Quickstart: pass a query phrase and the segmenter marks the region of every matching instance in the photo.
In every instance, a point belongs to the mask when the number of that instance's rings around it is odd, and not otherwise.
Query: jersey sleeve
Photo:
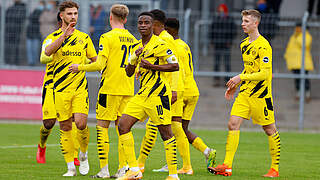
[[[177,58],[171,49],[166,46],[166,43],[162,43],[164,44],[160,44],[156,49],[155,53],[155,57],[160,57],[167,61],[169,63],[178,63],[178,62]]]
[[[50,35],[48,36],[47,36],[43,42],[41,52],[40,58],[40,62],[43,64],[46,64],[52,61],[53,60],[53,56],[52,58],[53,55],[49,56],[48,57],[45,53],[45,49],[48,45],[52,43],[53,41]]]
[[[96,56],[97,56],[97,54],[92,41],[90,37],[88,35],[87,42],[87,58],[92,58]]]
[[[83,71],[93,72],[94,71],[101,71],[106,65],[105,66],[106,62],[106,57],[101,55],[98,55],[98,57],[96,61],[97,62],[94,62],[90,64],[81,64],[78,66],[78,70]]]
[[[272,66],[272,52],[271,48],[270,48],[262,46],[260,47],[259,48],[259,55],[260,67],[260,71],[255,73],[249,74],[244,74],[244,72],[240,74],[240,79],[244,81],[249,81],[247,80],[254,81],[259,81],[264,80],[268,78],[270,73],[271,73],[270,70]]]
[[[266,47],[262,46],[260,47],[259,47],[260,67],[260,69],[271,68],[272,66],[272,52],[271,48]]]

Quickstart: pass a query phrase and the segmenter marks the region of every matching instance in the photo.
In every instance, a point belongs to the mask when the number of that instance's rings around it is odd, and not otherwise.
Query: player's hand
[[[68,70],[73,73],[75,73],[79,72],[78,68],[79,64],[74,64],[70,65]]]
[[[71,22],[71,24],[70,22],[66,29],[64,33],[64,36],[67,37],[71,35],[74,31],[76,29],[74,27],[76,23],[75,22]]]
[[[172,91],[172,95],[171,104],[174,104],[177,100],[177,91]]]
[[[238,76],[235,76],[228,81],[226,85],[228,88],[233,89],[235,87],[241,82],[240,75],[236,75]]]
[[[143,51],[143,47],[139,47],[135,52],[136,56],[139,57],[139,56]]]
[[[143,59],[142,59],[140,63],[140,67],[147,69],[151,69],[152,68],[152,64],[149,62]]]
[[[228,100],[233,100],[234,99],[234,95],[236,91],[237,88],[235,86],[234,88],[230,89],[232,88],[227,88],[226,92],[225,93],[225,98]]]

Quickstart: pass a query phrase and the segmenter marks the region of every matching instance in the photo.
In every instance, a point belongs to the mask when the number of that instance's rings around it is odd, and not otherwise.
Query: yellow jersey
[[[136,39],[128,30],[116,28],[106,33],[105,33],[100,37],[98,58],[96,62],[86,65],[81,64],[78,67],[79,70],[90,71],[102,70],[102,73],[99,93],[115,95],[127,95],[134,96],[134,77],[129,77],[126,75],[125,68],[128,63],[128,57],[132,48],[132,45],[138,42]]]
[[[152,70],[147,69],[140,67],[140,87],[139,91],[136,95],[149,97],[156,96],[171,96],[171,88],[165,76],[165,72]],[[173,54],[172,50],[169,49],[165,41],[164,41],[157,36],[153,34],[148,43],[144,47],[142,54],[138,58],[139,64],[142,58],[150,63],[155,65],[159,65],[168,64],[168,61],[170,58],[173,63],[178,63],[177,59]],[[137,44],[133,45],[133,48],[132,52],[134,53],[139,47],[143,47],[141,39]]]
[[[79,72],[74,74],[68,71],[69,65],[74,64],[84,64],[87,58],[92,58],[98,55],[95,50],[91,38],[87,34],[75,29],[72,35],[68,36],[64,41],[57,51],[52,56],[53,60],[52,63],[54,64],[53,69],[53,86],[55,92],[68,92],[80,90],[87,90],[87,81],[85,76],[85,72]],[[44,44],[49,45],[50,44],[60,37],[63,33],[61,29],[59,29],[52,33],[46,38]]]
[[[192,56],[190,48],[184,41],[180,39],[176,39],[175,41],[177,47],[181,47],[178,49],[181,49],[181,56],[179,56],[179,61],[180,65],[179,67],[183,66],[184,76],[183,75],[184,83],[184,96],[199,96],[199,91],[196,82],[194,78],[193,71],[193,67]]]
[[[184,81],[180,79],[180,83],[179,81],[179,77],[180,69],[179,67],[179,71],[172,72],[168,72],[166,73],[166,77],[171,87],[172,91],[184,91],[183,82]],[[176,56],[176,47],[174,38],[165,30],[163,30],[159,35],[160,38],[167,43],[168,47],[172,50],[173,54],[175,54]],[[177,56],[176,57],[178,60],[179,63],[179,57]]]
[[[268,98],[272,96],[272,49],[268,41],[261,35],[257,39],[250,43],[248,37],[241,41],[240,47],[241,49],[242,57],[244,64],[244,69],[240,76],[241,80],[242,80],[240,89],[240,93],[242,93],[250,97],[264,98]]]

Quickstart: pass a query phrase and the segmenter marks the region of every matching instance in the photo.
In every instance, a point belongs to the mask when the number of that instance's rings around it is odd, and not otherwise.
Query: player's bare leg
[[[164,142],[164,147],[165,147],[167,166],[168,164],[169,176],[168,175],[167,179],[173,179],[177,180],[179,179],[177,173],[177,168],[176,149],[176,141],[175,137],[172,132],[171,127],[171,125],[158,125],[158,129],[160,133],[161,137]]]
[[[54,127],[56,120],[57,119],[45,119],[44,121],[43,119],[43,124],[40,129],[40,141],[38,145],[37,155],[36,157],[37,163],[46,163],[46,159],[45,155],[46,151],[46,144],[48,137],[49,136],[51,132],[53,127]]]
[[[124,176],[129,169],[128,165],[127,164],[123,150],[123,148],[121,144],[119,136],[120,136],[118,129],[119,121],[121,117],[119,116],[118,116],[116,121],[115,122],[116,131],[118,136],[118,159],[119,163],[117,172],[113,175],[112,174],[111,178],[116,178]]]
[[[279,170],[280,152],[280,139],[279,132],[278,132],[274,123],[271,123],[273,124],[262,126],[262,127],[268,137],[269,145],[269,149],[271,157],[271,166],[269,172],[266,174],[262,176],[266,177],[279,177]]]
[[[182,126],[182,117],[179,117],[176,116],[172,117],[172,126],[171,124],[173,134],[176,138],[178,151],[182,158],[183,162],[183,166],[182,168],[178,170],[178,174],[187,174],[192,175],[193,173],[193,172],[190,159],[190,151],[189,146],[188,139]]]
[[[89,166],[87,152],[89,141],[89,130],[87,124],[87,115],[82,113],[74,113],[74,118],[77,128],[77,137],[79,142],[80,148],[79,159],[80,163],[79,170],[80,174],[84,175],[88,174],[89,170]]]
[[[59,121],[60,127],[60,140],[61,148],[66,164],[67,162],[68,171],[62,176],[76,176],[76,168],[74,164],[74,145],[72,135],[72,118],[70,118],[68,119],[63,121]]]
[[[99,158],[100,170],[96,175],[90,177],[95,178],[109,178],[110,176],[108,168],[108,161],[109,145],[109,141],[108,130],[110,123],[110,121],[108,120],[103,120],[97,119],[97,123],[96,127],[97,133],[97,146],[98,154]]]
[[[130,169],[128,170],[124,176],[117,178],[117,180],[136,179],[140,179],[142,178],[142,174],[138,166],[138,163],[136,159],[134,147],[134,139],[131,130],[132,127],[137,121],[138,123],[138,119],[129,115],[125,114],[124,113],[120,119],[118,128],[119,132],[119,137],[123,150],[126,159],[128,163]]]
[[[222,165],[218,165],[216,168],[208,167],[209,172],[219,175],[227,176],[231,176],[232,174],[232,165],[234,156],[237,150],[238,145],[239,143],[240,127],[242,123],[245,119],[241,117],[235,116],[231,116],[229,121],[228,124],[228,128],[229,130],[227,138],[226,149],[226,153],[225,157],[224,162]]]
[[[198,150],[203,153],[206,159],[206,163],[207,167],[215,167],[216,163],[216,150],[208,147],[203,141],[202,139],[188,129],[190,120],[182,120],[182,127],[187,137],[190,144],[192,144],[192,146]]]

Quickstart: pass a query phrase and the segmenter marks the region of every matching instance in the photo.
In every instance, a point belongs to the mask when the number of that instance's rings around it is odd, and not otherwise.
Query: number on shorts
[[[159,115],[163,115],[163,109],[162,105],[157,105],[159,106],[156,106],[158,114]]]
[[[266,107],[264,107],[264,115],[267,116],[268,116],[268,111]]]

